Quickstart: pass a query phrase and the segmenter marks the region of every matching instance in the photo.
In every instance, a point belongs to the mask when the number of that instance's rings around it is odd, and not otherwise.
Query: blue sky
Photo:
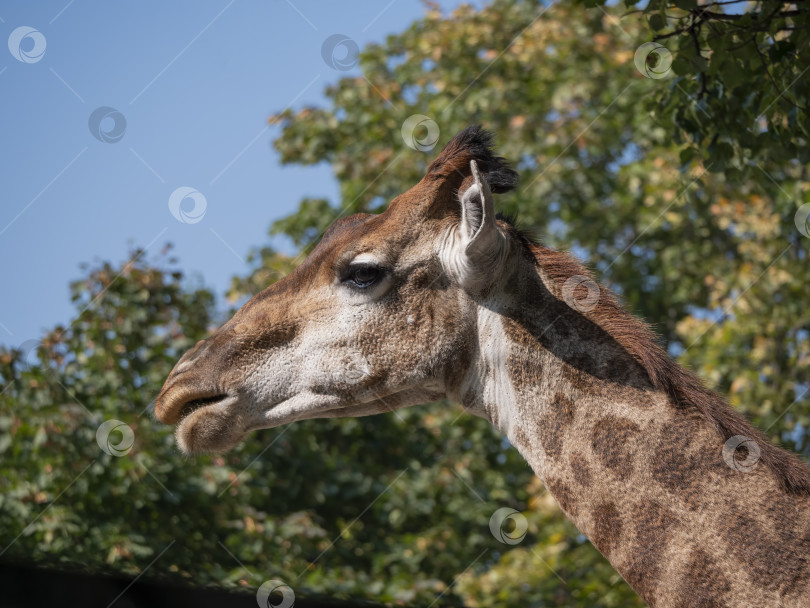
[[[57,323],[68,323],[74,311],[68,296],[68,282],[81,276],[80,263],[96,260],[126,261],[132,245],[147,246],[153,254],[171,240],[182,269],[222,294],[232,275],[245,272],[244,256],[252,247],[267,243],[270,222],[293,212],[304,195],[338,199],[338,190],[329,166],[282,167],[271,144],[279,129],[267,125],[268,116],[285,108],[323,103],[323,88],[349,73],[329,67],[320,54],[325,40],[336,33],[352,38],[360,47],[401,30],[424,13],[423,3],[412,0],[340,3],[311,0],[205,0],[162,2],[59,0],[52,2],[0,2],[0,32],[6,44],[0,45],[0,114],[2,118],[0,153],[0,343],[15,346],[36,338]],[[184,223],[174,218],[168,204],[173,192],[184,187],[198,191],[206,203],[200,221]],[[194,213],[194,200],[186,197],[176,215]],[[99,107],[102,118],[91,133],[90,118]],[[272,244],[291,253],[290,244],[278,238]],[[461,3],[449,0],[441,3],[447,10]]]

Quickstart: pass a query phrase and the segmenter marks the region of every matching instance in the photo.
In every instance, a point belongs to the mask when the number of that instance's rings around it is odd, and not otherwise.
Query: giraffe
[[[358,214],[336,220],[310,255],[293,272],[250,299],[227,323],[189,350],[174,367],[155,403],[156,419],[176,426],[176,441],[184,453],[223,452],[235,447],[250,430],[273,427],[304,419],[371,415],[445,398],[496,426],[519,451],[566,514],[650,606],[810,606],[810,469],[797,458],[774,445],[662,349],[647,324],[632,315],[571,255],[537,244],[495,213],[494,195],[515,188],[518,174],[493,150],[491,133],[471,126],[452,138],[413,188],[394,198],[383,214]]]

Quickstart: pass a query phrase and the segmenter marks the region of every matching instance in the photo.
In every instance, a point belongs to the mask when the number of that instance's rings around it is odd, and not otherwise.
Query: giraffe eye
[[[384,270],[377,266],[369,264],[357,264],[349,267],[346,279],[343,281],[354,287],[363,288],[369,287],[376,283],[383,276]]]

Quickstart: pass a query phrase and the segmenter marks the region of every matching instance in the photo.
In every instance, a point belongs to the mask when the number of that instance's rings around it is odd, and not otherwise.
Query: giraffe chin
[[[181,419],[176,425],[175,434],[176,442],[181,452],[187,455],[203,454],[207,453],[216,454],[229,451],[238,445],[245,437],[248,431],[240,415],[234,412],[233,401],[200,408]]]

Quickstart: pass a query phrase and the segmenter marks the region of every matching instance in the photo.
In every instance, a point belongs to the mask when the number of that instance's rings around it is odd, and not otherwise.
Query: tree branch
[[[698,37],[698,32],[700,28],[700,21],[697,16],[693,15],[693,20],[692,24],[688,29],[690,35],[693,41],[695,47],[696,53],[699,58],[703,59],[702,52]],[[697,96],[698,102],[702,99],[707,89],[707,77],[705,72],[700,72],[699,76],[701,83]]]
[[[807,110],[795,100],[788,95],[786,90],[781,89],[772,76],[768,68],[767,59],[763,52],[760,49],[754,37],[750,40],[754,42],[754,47],[759,57],[766,74],[772,85],[779,94],[778,99],[784,98],[795,107],[805,111]]]
[[[652,40],[655,41],[672,37],[681,34],[688,32],[690,28],[685,28],[678,29],[666,34],[662,34],[654,36]]]
[[[701,14],[706,16],[706,19],[710,19],[724,21],[734,21],[743,19],[750,15],[751,15],[753,19],[758,19],[764,13],[732,14],[719,13],[702,9],[694,9]],[[784,18],[804,15],[810,12],[809,10],[795,9],[797,10],[783,11],[771,15],[769,19],[778,18]]]

